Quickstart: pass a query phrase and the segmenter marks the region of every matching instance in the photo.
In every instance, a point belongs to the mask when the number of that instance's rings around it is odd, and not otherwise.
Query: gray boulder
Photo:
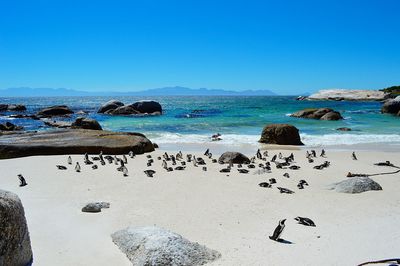
[[[292,125],[286,124],[271,124],[266,126],[265,126],[262,132],[259,142],[268,144],[291,145],[305,145],[301,141],[298,129]]]
[[[194,242],[192,242],[175,233],[159,227],[128,227],[128,228],[118,231],[112,234],[112,240],[128,258],[132,263],[132,265],[144,266],[169,265],[183,265],[187,266],[198,265],[203,265],[219,258],[221,254],[204,246]]]
[[[12,123],[8,122],[7,122],[3,124],[0,124],[0,131],[15,131],[22,130],[23,128],[22,126],[18,126]]]
[[[250,159],[246,156],[241,153],[237,152],[226,152],[222,154],[218,160],[219,163],[230,163],[230,161],[235,164],[246,164],[250,163]]]
[[[102,212],[100,211],[104,208],[108,208],[110,207],[110,203],[106,202],[91,202],[93,203],[89,203],[83,207],[81,211],[84,212],[95,213]]]
[[[23,206],[18,196],[13,193],[2,190],[0,190],[0,265],[10,265],[21,266],[30,265],[33,257],[32,252],[28,228],[27,225]]]
[[[105,113],[110,110],[113,110],[119,107],[125,105],[121,102],[116,100],[111,100],[101,106],[98,111],[98,113]]]
[[[155,101],[140,101],[133,104],[132,103],[132,107],[140,113],[144,113],[151,114],[157,113],[162,114],[162,109],[161,104]]]
[[[132,105],[124,105],[112,110],[110,110],[106,112],[107,114],[116,115],[126,115],[139,114],[140,112],[135,109],[134,109]]]
[[[396,114],[400,112],[400,96],[398,96],[394,99],[386,100],[382,107],[381,112],[384,113]]]
[[[354,194],[355,193],[361,193],[366,191],[377,190],[382,190],[382,187],[376,182],[370,178],[368,177],[353,177],[337,183],[331,185],[330,189],[334,190],[337,192]]]
[[[67,115],[75,113],[68,107],[64,105],[60,105],[58,106],[54,106],[50,107],[40,110],[37,114],[38,116],[47,117],[58,116],[62,116]]]
[[[343,118],[340,113],[329,108],[318,108],[320,109],[312,108],[308,108],[291,114],[292,117],[301,118],[317,119],[322,120],[339,120],[343,119]]]
[[[26,111],[26,106],[18,104],[0,104],[0,111],[6,111],[17,112]]]
[[[102,128],[100,124],[96,120],[88,118],[83,117],[79,117],[71,124],[72,128],[90,129],[93,130],[102,130]]]

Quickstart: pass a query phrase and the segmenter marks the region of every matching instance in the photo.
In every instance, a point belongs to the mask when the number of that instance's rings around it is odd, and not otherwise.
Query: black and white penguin
[[[297,221],[299,222],[297,223],[307,226],[311,226],[315,227],[316,226],[314,222],[310,219],[306,217],[295,217],[297,218],[293,218]]]
[[[353,160],[357,160],[357,156],[356,156],[355,152],[352,152],[352,158]]]
[[[271,188],[271,185],[267,182],[264,182],[257,184],[261,187],[267,188]]]
[[[80,172],[81,170],[81,168],[79,162],[77,162],[75,166],[75,170],[76,172]]]
[[[67,167],[62,165],[56,165],[56,167],[60,170],[67,170]]]
[[[164,159],[162,163],[162,168],[167,169],[167,163]]]
[[[249,173],[249,170],[241,168],[242,169],[237,169],[239,173],[245,174]]]
[[[280,220],[278,225],[275,229],[272,236],[269,236],[270,239],[275,241],[279,241],[281,235],[285,227],[285,223],[286,219],[282,219],[284,220]]]
[[[153,175],[157,172],[153,170],[145,170],[144,172],[147,176],[148,177],[153,177]]]
[[[322,149],[321,152],[320,157],[325,157],[326,155],[326,153],[324,149]]]
[[[204,154],[206,156],[208,156],[209,152],[209,149],[207,149]]]
[[[27,183],[24,177],[20,174],[18,174],[18,177],[20,182],[19,186],[22,187],[27,185]]]
[[[123,166],[122,173],[123,171],[123,176],[126,177],[128,176],[128,170],[126,166]]]
[[[129,163],[128,162],[127,157],[124,155],[122,155],[122,160],[124,163],[125,164]]]
[[[277,157],[277,155],[276,154],[272,157],[271,162],[275,162]]]
[[[276,188],[279,189],[280,193],[292,194],[295,192],[286,188],[278,187]]]
[[[261,159],[262,157],[262,153],[261,155],[260,149],[258,149],[256,155],[257,159]]]
[[[70,164],[72,164],[72,160],[71,156],[68,156],[67,160],[68,164],[72,165]]]
[[[203,166],[202,169],[203,171],[207,171],[207,167],[205,166]]]

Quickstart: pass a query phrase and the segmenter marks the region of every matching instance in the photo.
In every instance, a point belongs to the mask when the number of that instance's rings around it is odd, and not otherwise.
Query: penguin
[[[270,184],[275,184],[277,182],[275,178],[270,178],[269,180]]]
[[[126,166],[123,166],[122,173],[123,171],[123,176],[126,177],[128,176],[128,170]]]
[[[186,166],[186,162],[185,161],[181,161],[181,165],[184,166]]]
[[[158,160],[160,161],[161,159],[162,161],[162,157],[160,156],[158,156],[157,159]]]
[[[279,241],[281,235],[285,227],[285,223],[286,219],[282,219],[284,220],[280,220],[278,225],[275,229],[272,236],[269,236],[270,239],[275,241]]]
[[[209,153],[208,156],[209,159],[212,159],[212,153]]]
[[[75,166],[75,170],[76,172],[80,172],[81,170],[81,168],[79,162],[77,162]]]
[[[233,166],[233,160],[230,160],[229,162],[229,166],[228,164],[229,168],[233,168],[234,164]]]
[[[166,151],[163,155],[164,159],[168,160],[169,156],[167,152]]]
[[[60,170],[67,170],[67,167],[66,167],[62,165],[56,165],[56,167]]]
[[[251,169],[255,168],[255,165],[254,164],[250,164],[247,166],[250,170]]]
[[[114,157],[114,164],[117,165],[118,165],[118,159],[115,155]]]
[[[208,156],[209,152],[209,149],[207,149],[204,154],[206,156]]]
[[[104,160],[100,160],[101,165],[105,166],[103,165],[105,165],[105,161]]]
[[[230,168],[224,168],[222,169],[218,172],[225,173],[229,173],[230,172]]]
[[[309,185],[306,181],[302,179],[302,180],[299,181],[299,183],[301,183],[303,185],[309,186]]]
[[[127,164],[128,163],[127,158],[125,155],[122,155],[123,159],[122,157],[122,161],[125,163],[123,164]]]
[[[128,155],[129,155],[130,158],[134,158],[134,154],[133,151],[129,151]]]
[[[291,178],[290,177],[289,173],[284,173],[283,176],[287,178]]]
[[[151,155],[147,155],[145,156],[149,159],[153,157]]]
[[[250,163],[255,163],[256,157],[254,156],[250,158]]]
[[[98,169],[98,166],[97,165],[93,165],[92,168],[94,170]]]
[[[311,155],[307,149],[306,154],[306,158],[310,158]]]
[[[311,153],[313,157],[318,157],[316,155],[316,151],[315,150],[311,150]]]
[[[207,167],[205,166],[203,166],[202,169],[203,171],[207,171]]]
[[[299,222],[297,223],[307,226],[311,226],[315,227],[316,226],[314,222],[310,219],[306,217],[297,217],[293,219]]]
[[[272,186],[267,182],[263,182],[258,184],[260,187],[269,188]]]
[[[353,160],[357,160],[357,158],[355,152],[352,152],[352,158]]]
[[[322,149],[321,152],[320,157],[325,157],[326,155],[326,153],[324,149]]]
[[[249,170],[245,169],[237,169],[239,173],[245,174],[249,173]]]
[[[283,157],[282,153],[280,152],[279,151],[278,158],[280,159],[284,158]]]
[[[164,159],[162,163],[162,168],[167,169],[167,163]]]
[[[198,166],[196,161],[193,157],[192,163],[193,161],[193,166],[196,167]]]
[[[308,158],[308,162],[311,163],[315,162],[314,161],[312,158]]]
[[[277,155],[276,154],[272,157],[271,162],[275,162],[277,157]]]
[[[67,160],[68,164],[72,165],[72,160],[71,156],[68,156]]]
[[[27,184],[27,183],[24,177],[20,174],[18,174],[18,177],[20,182],[19,186],[22,187],[26,186]]]
[[[242,168],[242,164],[237,164],[237,168]]]
[[[172,163],[172,165],[176,165],[176,159],[174,155],[172,155],[170,156]]]
[[[297,187],[300,189],[304,189],[304,185],[302,183],[298,183]]]
[[[212,159],[212,163],[217,163],[219,161],[216,159]]]
[[[151,162],[147,162],[147,167],[151,167],[152,166]]]
[[[286,188],[278,187],[276,188],[280,190],[280,193],[292,194],[295,192]]]
[[[264,151],[263,154],[265,157],[268,157],[268,151]]]
[[[260,149],[258,149],[256,155],[257,158],[260,159],[262,158],[262,153],[261,155]]]
[[[302,167],[295,165],[293,165],[289,167],[289,169],[296,170],[300,169]]]
[[[191,162],[192,156],[191,154],[187,154],[186,156],[187,162]]]
[[[175,170],[185,170],[185,167],[183,166],[179,166],[175,167]]]
[[[153,175],[157,172],[153,170],[145,170],[144,172],[147,176],[148,177],[153,177]]]

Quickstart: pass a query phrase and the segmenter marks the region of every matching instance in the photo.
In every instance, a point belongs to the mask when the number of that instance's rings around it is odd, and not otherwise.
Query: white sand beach
[[[391,172],[393,168],[372,165],[378,162],[389,160],[396,165],[400,165],[399,152],[357,151],[358,161],[351,160],[351,151],[327,151],[327,158],[318,157],[311,165],[305,157],[305,149],[289,150],[270,150],[270,157],[280,151],[287,157],[292,151],[295,156],[295,164],[301,166],[300,170],[276,169],[272,165],[272,172],[259,175],[253,174],[256,169],[251,169],[249,174],[239,174],[234,166],[232,173],[220,173],[221,165],[203,157],[207,163],[208,170],[188,164],[184,171],[165,172],[157,158],[163,154],[163,149],[150,153],[155,162],[151,168],[157,171],[153,178],[148,178],[142,171],[148,169],[146,155],[137,155],[134,159],[128,158],[129,177],[124,177],[114,164],[99,165],[99,169],[93,171],[90,165],[83,165],[83,155],[72,155],[73,161],[81,162],[82,170],[79,174],[67,162],[67,156],[38,156],[14,159],[0,160],[0,188],[14,192],[20,197],[24,206],[33,249],[34,265],[131,265],[131,263],[112,241],[110,235],[114,232],[129,226],[160,226],[220,252],[223,256],[209,265],[356,265],[365,261],[395,257],[399,257],[400,235],[398,228],[400,221],[400,174],[376,176],[372,178],[382,186],[383,191],[371,191],[358,194],[345,194],[326,189],[329,184],[347,179],[346,173],[366,173]],[[85,204],[92,201],[109,201],[111,206],[99,213],[85,213],[80,210]],[[269,239],[279,220],[287,218],[282,238],[292,243],[279,243]],[[309,227],[299,224],[293,219],[297,216],[312,218],[317,227]],[[273,177],[278,180],[272,188],[262,188],[257,185]],[[18,187],[17,174],[25,175],[28,186]],[[313,169],[314,165],[320,164],[326,160],[331,162],[330,167],[322,170]],[[294,190],[295,194],[280,194],[277,185]],[[300,179],[304,179],[310,184],[300,191],[296,186]],[[69,168],[63,171],[56,168],[57,163]],[[284,172],[290,173],[290,179],[283,176]],[[216,151],[213,157],[219,159]]]

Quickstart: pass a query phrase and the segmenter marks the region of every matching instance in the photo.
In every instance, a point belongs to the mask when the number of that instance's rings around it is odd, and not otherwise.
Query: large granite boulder
[[[112,240],[128,258],[132,263],[132,265],[145,266],[168,265],[183,265],[188,266],[203,265],[214,260],[218,259],[221,255],[218,251],[212,250],[195,242],[192,242],[184,238],[180,235],[162,228],[156,227],[128,227],[128,228],[118,231],[112,234]]]
[[[50,107],[40,110],[37,114],[38,116],[47,117],[58,116],[62,116],[72,114],[74,113],[70,108],[64,105],[60,105],[58,106],[54,106]]]
[[[358,90],[336,89],[329,89],[325,90],[321,90],[309,96],[307,99],[312,100],[328,100],[339,101],[343,100],[352,101],[381,101],[387,98],[390,94],[383,91],[371,90]]]
[[[125,105],[121,102],[116,100],[111,100],[101,106],[98,111],[98,113],[105,113],[110,110],[113,110],[119,107]]]
[[[7,122],[3,124],[0,124],[0,131],[15,131],[22,130],[23,128],[22,126],[18,126],[12,123],[8,122]]]
[[[21,266],[30,265],[33,257],[32,252],[28,228],[27,225],[23,206],[18,196],[13,193],[2,190],[0,190],[0,265],[9,266]]]
[[[330,189],[334,190],[337,192],[354,194],[355,193],[361,193],[366,191],[377,190],[382,190],[382,187],[376,182],[370,178],[368,177],[353,177],[331,185]]]
[[[320,109],[314,108],[308,108],[291,114],[292,117],[301,118],[319,119],[322,120],[339,120],[343,119],[343,118],[340,113],[329,108],[318,108]]]
[[[250,163],[250,159],[248,157],[241,153],[237,152],[226,152],[222,154],[218,160],[218,162],[222,164],[225,163],[229,163],[231,162],[235,164],[246,164]]]
[[[261,137],[259,141],[261,143],[271,144],[288,145],[303,145],[300,139],[299,130],[292,125],[286,124],[271,124],[266,126],[265,126],[262,132]]]
[[[80,210],[83,212],[91,213],[95,213],[102,212],[100,211],[104,208],[110,208],[110,203],[106,202],[91,202],[87,204]]]
[[[381,109],[382,114],[383,113],[385,113],[396,114],[400,112],[400,96],[398,96],[394,99],[386,100]]]
[[[125,106],[121,106],[115,109],[109,110],[106,112],[107,114],[116,115],[126,115],[139,114],[140,112],[135,109],[134,109],[132,105],[123,105]]]
[[[0,159],[12,158],[37,155],[54,155],[77,154],[82,154],[86,153],[93,154],[98,154],[101,150],[106,154],[127,154],[131,151],[137,154],[154,151],[154,145],[143,134],[126,132],[114,132],[98,130],[74,129],[58,129],[39,132],[26,132],[20,133],[14,132],[0,135]]]
[[[153,114],[156,113],[162,114],[162,109],[161,104],[155,101],[140,101],[133,104],[132,103],[132,107],[141,113]]]
[[[90,129],[93,130],[102,130],[102,128],[100,124],[96,120],[88,118],[83,117],[79,117],[71,124],[72,128]]]

